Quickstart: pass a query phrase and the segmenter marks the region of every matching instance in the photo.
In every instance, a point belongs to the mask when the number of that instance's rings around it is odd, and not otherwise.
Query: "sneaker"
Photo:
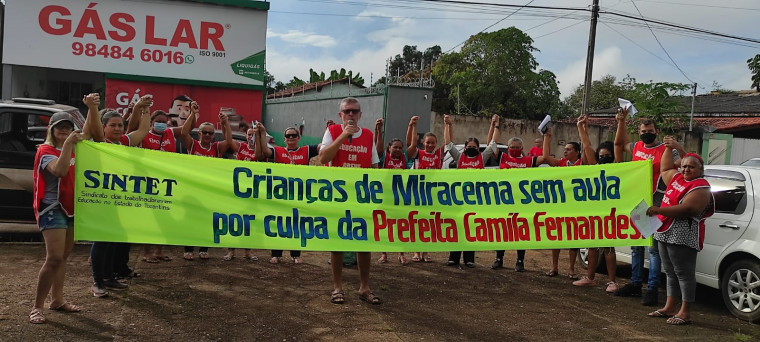
[[[641,295],[641,284],[637,285],[632,283],[630,283],[616,291],[614,293],[615,296],[626,297],[640,297]]]
[[[465,265],[469,268],[474,268],[475,266],[474,262],[466,262]]]
[[[117,290],[123,290],[128,288],[129,286],[114,279],[108,279],[103,282],[103,285],[107,288],[109,288]]]
[[[609,293],[613,293],[619,290],[619,285],[615,282],[611,281],[606,284],[607,285],[606,292]]]
[[[93,294],[93,296],[99,298],[107,296],[109,294],[108,292],[103,285],[99,285],[94,283],[91,287],[91,291]]]
[[[574,281],[572,284],[575,286],[588,287],[592,287],[596,285],[596,281],[591,279],[586,276],[583,276],[580,280]]]
[[[503,266],[503,260],[498,258],[497,258],[491,266],[491,269],[501,269]]]
[[[520,260],[518,260],[515,265],[515,271],[518,272],[524,272],[525,270],[524,266],[524,262]]]
[[[458,265],[458,262],[452,260],[448,260],[446,263],[446,266],[453,266]]]
[[[658,304],[658,294],[656,289],[652,289],[654,290],[647,290],[644,296],[641,301],[641,304],[645,306],[653,306]]]

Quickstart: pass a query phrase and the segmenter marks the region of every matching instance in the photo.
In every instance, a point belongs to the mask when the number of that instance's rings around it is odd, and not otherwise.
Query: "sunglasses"
[[[214,135],[214,132],[206,131],[201,131],[201,134],[204,135]]]
[[[291,139],[296,138],[300,137],[299,136],[298,134],[285,134],[284,137],[287,138]]]
[[[356,114],[360,113],[360,110],[358,109],[343,109],[342,112],[344,114]]]

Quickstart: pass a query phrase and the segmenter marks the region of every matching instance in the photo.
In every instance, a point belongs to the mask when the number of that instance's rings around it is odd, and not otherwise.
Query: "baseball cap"
[[[69,113],[65,112],[57,112],[51,116],[49,126],[52,127],[63,121],[67,121],[71,123],[74,128],[76,128],[77,127],[74,121],[72,116]]]

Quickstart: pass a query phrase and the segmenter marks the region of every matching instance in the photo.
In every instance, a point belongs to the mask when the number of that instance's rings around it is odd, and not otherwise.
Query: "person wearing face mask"
[[[444,115],[444,146],[437,147],[437,137],[433,132],[428,132],[423,135],[422,141],[423,149],[418,149],[417,138],[418,137],[417,124],[420,116],[412,116],[408,125],[406,140],[407,147],[406,154],[412,162],[412,169],[441,169],[443,165],[444,153],[444,147],[452,141],[450,125],[452,125],[448,115]],[[412,258],[412,262],[433,262],[427,252],[416,252]]]
[[[580,144],[576,142],[570,142],[565,145],[562,159],[557,159],[551,156],[551,143],[552,129],[548,128],[544,136],[543,162],[553,167],[565,167],[576,166],[584,164],[580,149]],[[575,270],[575,263],[578,253],[578,248],[571,248],[569,251],[569,270],[568,277],[573,280],[579,280]],[[553,277],[558,275],[560,249],[556,249],[552,251],[552,269],[544,275]]]
[[[634,143],[629,142],[627,131],[627,124],[628,110],[620,108],[616,114],[617,129],[614,143],[615,147],[632,154],[631,161],[652,160],[653,182],[652,186],[653,196],[653,206],[660,206],[666,185],[660,178],[660,166],[662,157],[667,147],[656,139],[658,131],[655,122],[650,119],[642,120],[638,130],[640,140]],[[644,271],[644,255],[646,247],[634,246],[631,250],[631,265],[632,269],[631,282],[615,292],[615,296],[630,297],[642,297],[642,287]],[[650,306],[658,304],[658,294],[657,290],[661,268],[661,262],[657,243],[649,247],[649,273],[647,290],[641,301],[642,305]],[[678,156],[685,154],[683,150],[672,153],[673,164],[677,164]]]
[[[614,293],[619,287],[616,281],[616,256],[614,247],[589,248],[587,260],[588,261],[587,274],[579,280],[573,282],[573,285],[580,286],[592,287],[596,285],[595,277],[599,254],[600,252],[604,254],[608,276],[608,280],[605,291],[608,293]],[[583,160],[585,160],[587,165],[602,164],[606,164],[616,162],[622,162],[622,153],[615,153],[614,146],[611,141],[605,141],[600,144],[595,152],[592,148],[588,132],[588,116],[584,115],[578,118],[577,124],[583,148]]]
[[[523,140],[518,137],[512,137],[508,142],[508,153],[501,153],[500,158],[500,169],[525,168],[535,167],[543,163],[543,155],[536,156],[524,155],[523,146]],[[517,259],[514,268],[516,272],[524,272],[524,268],[525,250],[517,250]],[[499,137],[499,118],[496,114],[492,119],[491,133],[489,135],[495,142]],[[498,250],[496,253],[496,258],[490,269],[501,269],[503,266],[503,258],[505,254],[505,250]],[[536,141],[540,141],[543,145],[543,140],[537,138]],[[532,147],[531,151],[535,151]]]
[[[472,137],[466,140],[463,153],[461,155],[451,141],[447,141],[447,147],[454,158],[457,162],[457,169],[483,169],[490,158],[494,158],[498,156],[498,150],[496,146],[495,140],[491,140],[482,153],[479,151],[480,145],[477,138]],[[451,251],[446,266],[457,266],[460,262],[460,256],[468,268],[475,268],[475,251]],[[453,123],[448,115],[443,118],[446,125],[444,133],[449,137],[453,136]],[[488,136],[492,137],[494,128],[498,123],[499,117],[495,114],[492,118]]]
[[[151,114],[150,129],[148,133],[139,146],[146,149],[176,153],[176,141],[175,134],[180,128],[173,129],[168,127],[169,117],[165,111],[157,110]],[[157,263],[161,261],[171,261],[171,257],[163,254],[163,246],[159,245],[144,245],[142,261],[148,263]],[[139,124],[139,118],[128,121],[128,133],[136,130]]]

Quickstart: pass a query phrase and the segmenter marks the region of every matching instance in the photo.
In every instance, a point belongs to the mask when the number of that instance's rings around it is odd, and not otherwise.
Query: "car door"
[[[696,272],[700,275],[707,276],[714,279],[718,278],[718,268],[721,256],[726,254],[727,248],[734,242],[739,239],[749,226],[754,206],[753,197],[747,195],[747,191],[752,189],[751,179],[746,170],[736,169],[722,169],[718,167],[711,167],[705,170],[705,178],[711,185],[711,190],[715,199],[715,214],[706,220],[706,229],[703,249],[698,254]]]

